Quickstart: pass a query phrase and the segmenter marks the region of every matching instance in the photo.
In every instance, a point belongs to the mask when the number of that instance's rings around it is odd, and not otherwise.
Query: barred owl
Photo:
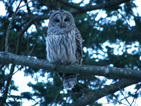
[[[82,38],[80,33],[75,24],[74,19],[71,13],[67,11],[63,10],[58,10],[60,11],[57,11],[52,14],[51,15],[49,19],[48,31],[47,32],[46,42],[47,60],[51,63],[60,63],[66,65],[64,64],[81,65],[82,63]],[[63,82],[63,84],[64,88],[69,90],[76,84],[77,80],[77,75],[75,74],[70,74],[58,73],[58,74],[60,78]]]

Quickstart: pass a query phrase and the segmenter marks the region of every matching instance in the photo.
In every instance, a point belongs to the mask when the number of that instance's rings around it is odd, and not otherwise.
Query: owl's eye
[[[58,19],[56,19],[55,22],[57,22],[57,23],[61,21]]]
[[[66,22],[70,20],[67,18],[64,19],[65,23]]]

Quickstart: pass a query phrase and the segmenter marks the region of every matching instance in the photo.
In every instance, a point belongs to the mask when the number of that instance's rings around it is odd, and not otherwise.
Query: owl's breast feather
[[[59,61],[63,63],[69,63],[74,64],[76,61],[75,52],[76,54],[76,44],[75,35],[75,31],[71,31],[67,34],[60,34],[62,35],[58,34],[59,35],[55,34],[54,34],[47,36],[46,43],[47,44],[46,48],[47,54],[47,58],[49,61],[50,62],[54,62]]]

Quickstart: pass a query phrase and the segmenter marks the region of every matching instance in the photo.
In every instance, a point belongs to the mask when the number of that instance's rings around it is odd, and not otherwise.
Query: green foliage
[[[130,54],[129,49],[136,43],[140,44],[141,40],[141,29],[140,31],[141,23],[141,18],[139,15],[135,15],[133,8],[137,8],[136,7],[135,3],[131,1],[114,7],[110,7],[105,9],[101,7],[101,11],[93,11],[86,12],[79,14],[75,14],[74,17],[76,25],[80,31],[84,40],[83,45],[88,51],[83,51],[83,64],[88,65],[110,66],[111,64],[115,67],[135,69],[141,69],[141,63],[140,58],[139,45],[134,45],[137,50],[133,50]],[[18,87],[14,85],[14,81],[12,79],[9,89],[8,105],[17,106],[21,104],[21,99],[33,100],[37,104],[44,106],[51,104],[55,104],[66,105],[72,102],[76,101],[84,96],[88,91],[92,90],[96,90],[106,86],[106,81],[109,79],[101,79],[97,77],[93,76],[87,76],[78,75],[78,81],[75,87],[70,91],[65,92],[62,87],[62,83],[58,76],[53,72],[49,73],[48,70],[44,70],[34,69],[29,67],[21,69],[24,70],[26,76],[30,75],[35,79],[37,79],[35,85],[30,81],[27,85],[33,89],[33,92],[22,92],[20,96],[15,99],[9,99],[11,90],[17,91]],[[44,22],[43,20],[38,20],[33,23],[35,27],[36,31],[26,32],[22,35],[20,43],[19,44],[16,36],[28,23],[31,17],[36,15],[40,17],[42,15],[48,16],[54,10],[61,8],[69,11],[73,11],[77,9],[56,1],[48,0],[32,0],[32,6],[26,4],[26,9],[24,10],[20,8],[16,14],[16,18],[14,20],[10,29],[10,32],[8,40],[8,50],[12,53],[16,53],[17,49],[17,45],[20,45],[19,55],[33,56],[42,59],[46,59],[45,42],[45,38],[47,35],[47,24],[44,28],[42,25]],[[5,51],[5,39],[8,26],[15,11],[13,9],[13,4],[20,0],[8,0],[4,2],[6,11],[6,16],[0,16],[0,51]],[[54,80],[52,82],[47,79],[47,81],[38,82],[38,78],[34,78],[34,74],[40,73],[40,77],[44,77],[45,72],[46,73]],[[115,100],[119,100],[120,93],[118,94],[112,94],[107,97],[107,101],[114,104],[121,103]],[[0,78],[5,78],[7,74],[6,73],[6,68],[10,66],[1,64],[0,67]],[[112,0],[89,0],[89,3],[84,5],[90,6],[94,4],[101,4],[104,2],[114,1]],[[0,82],[1,95],[5,91],[6,83],[5,79],[1,79]],[[141,94],[139,93],[133,94],[130,92],[126,93],[131,97],[138,98]],[[90,106],[101,106],[103,105],[94,101]],[[98,20],[97,18],[100,13],[105,11],[106,17],[101,16]],[[79,3],[72,3],[76,6],[79,6],[83,4],[83,0]],[[135,22],[134,26],[129,25],[131,19]],[[105,46],[106,50],[104,49],[103,45],[106,41],[110,45]],[[137,84],[135,89],[139,89],[141,85]],[[119,53],[121,50],[121,53],[114,54],[115,48]],[[66,2],[70,3],[70,0],[63,0]],[[101,54],[104,58],[97,57]],[[118,45],[117,48],[111,45]],[[41,99],[37,103],[36,99]],[[25,0],[22,2],[27,3],[27,0]],[[116,17],[116,20],[113,20],[113,17]],[[122,47],[121,42],[125,44]],[[2,96],[0,96],[0,101],[2,100]],[[116,82],[114,79],[112,83]]]

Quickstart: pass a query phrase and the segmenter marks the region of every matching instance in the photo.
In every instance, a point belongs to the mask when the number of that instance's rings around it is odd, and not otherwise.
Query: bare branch
[[[24,29],[21,29],[20,33],[19,31],[16,37],[17,39],[20,35],[21,37],[24,33],[35,21],[47,19],[50,17],[48,16],[31,16],[30,20],[28,22],[23,28]]]
[[[29,1],[23,5],[18,8],[20,8],[25,7],[23,6],[29,5],[27,4],[33,1],[34,0],[31,0]]]
[[[71,12],[73,14],[78,14],[82,13],[93,10],[99,9],[103,9],[116,6],[121,4],[124,3],[131,1],[132,0],[118,0],[114,1],[111,1],[106,3],[93,5],[89,6],[90,5],[82,7],[77,7],[80,8]],[[69,4],[68,6],[70,6]],[[76,9],[76,8],[75,7],[75,9]]]
[[[108,8],[109,7],[113,7],[121,4],[127,2],[131,1],[129,0],[121,0],[113,1],[101,4],[94,5],[81,7],[77,6],[73,4],[68,3],[62,0],[57,0],[57,1],[62,3],[68,6],[75,8],[77,10],[75,10],[70,13],[74,14],[78,14],[93,10],[100,9]],[[20,32],[19,31],[16,37],[17,38],[22,35],[24,34],[24,33],[35,21],[47,19],[50,17],[48,16],[31,16],[31,18],[30,19]]]
[[[5,51],[8,52],[8,41],[10,30],[10,28],[12,24],[17,12],[22,1],[23,0],[20,0],[20,1],[17,7],[15,12],[12,17],[12,19],[8,27],[7,34],[6,32],[5,45]],[[10,76],[7,80],[6,86],[5,89],[3,96],[3,98],[1,104],[3,106],[5,103],[7,98],[7,94],[9,89],[8,90],[11,80],[12,76]],[[10,71],[10,75],[12,75],[13,74],[15,65],[12,64]]]
[[[66,2],[62,0],[55,0],[66,5],[71,7],[81,11],[80,8],[81,10],[81,7],[74,5],[76,4]]]
[[[129,106],[132,106],[128,100],[125,96],[120,87],[120,93],[122,94]]]
[[[11,80],[12,76],[9,76],[9,79],[8,77],[5,89],[3,96],[3,98],[0,104],[1,106],[5,106],[4,105],[6,102],[8,90]],[[15,65],[12,65],[10,70],[10,74],[8,75],[13,75]]]
[[[64,73],[71,73],[87,75],[95,75],[104,76],[110,78],[117,78],[132,79],[141,80],[141,70],[135,70],[122,68],[110,67],[98,66],[84,65],[78,66],[80,65],[69,65],[65,66],[59,65],[55,66],[55,65],[50,63],[45,60],[41,59],[37,59],[30,57],[25,56],[21,56],[6,52],[0,52],[0,63],[4,64],[8,64],[11,63],[19,65],[28,66],[33,68],[44,69],[51,70],[49,71],[53,70]]]
[[[15,12],[12,17],[12,19],[8,27],[5,40],[5,51],[8,52],[8,41],[10,30],[10,28],[12,24],[17,12],[22,1],[23,0],[20,0],[20,1],[17,7]]]
[[[108,85],[103,88],[99,90],[91,91],[86,94],[88,96],[85,96],[81,99],[78,100],[72,104],[70,105],[73,106],[86,106],[86,105],[91,103],[99,99],[100,98],[109,94],[111,94],[119,90],[120,90],[119,87],[119,85],[121,89],[122,89],[128,86],[139,82],[138,80],[129,80],[123,79],[121,80],[116,83],[109,85]]]

